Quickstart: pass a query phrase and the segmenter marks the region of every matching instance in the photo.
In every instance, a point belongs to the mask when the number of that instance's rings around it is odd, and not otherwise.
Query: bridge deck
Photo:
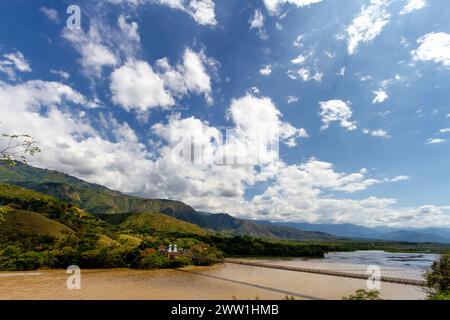
[[[368,275],[355,273],[344,272],[331,270],[319,269],[297,267],[293,267],[274,265],[263,263],[238,260],[230,259],[225,260],[226,263],[242,265],[257,267],[290,271],[308,273],[350,278],[368,280]],[[385,282],[401,284],[408,285],[420,286],[424,286],[426,282],[422,280],[408,279],[392,277],[388,277],[382,276],[379,281]]]

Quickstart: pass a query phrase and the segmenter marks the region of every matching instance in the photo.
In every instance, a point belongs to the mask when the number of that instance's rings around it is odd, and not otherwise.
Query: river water
[[[296,272],[229,264],[224,264],[211,267],[191,267],[178,270],[166,270],[144,271],[124,269],[104,270],[81,270],[81,290],[68,290],[66,286],[67,275],[65,270],[48,270],[23,273],[0,272],[0,299],[161,299],[165,300],[210,299],[228,300],[233,299],[282,299],[286,296],[292,296],[298,299],[340,299],[361,288],[367,289],[366,281],[362,280]],[[350,253],[330,253],[323,259],[259,260],[259,262],[270,261],[270,263],[288,266],[309,267],[365,273],[369,265],[381,266],[382,275],[418,279],[422,279],[423,270],[431,265],[438,255],[395,254],[380,252],[354,252]],[[382,283],[381,287],[382,297],[386,299],[425,299],[425,294],[422,288],[406,285]]]

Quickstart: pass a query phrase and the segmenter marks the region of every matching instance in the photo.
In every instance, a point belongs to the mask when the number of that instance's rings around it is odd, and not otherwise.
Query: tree
[[[426,273],[425,276],[427,284],[426,286],[426,290],[430,299],[441,299],[450,300],[450,254],[446,254],[441,256],[439,260],[434,262],[431,267]]]
[[[26,163],[27,155],[32,156],[41,151],[39,147],[35,146],[36,142],[30,135],[0,134],[0,161],[4,161],[10,166],[14,166],[16,161],[21,161]]]

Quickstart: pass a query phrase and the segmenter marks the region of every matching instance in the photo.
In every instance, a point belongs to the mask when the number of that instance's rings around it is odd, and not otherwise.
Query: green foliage
[[[427,288],[428,294],[430,299],[445,300],[449,300],[450,296],[450,254],[443,254],[439,260],[434,262],[431,267],[426,273],[425,276],[427,284]]]
[[[49,196],[26,189],[11,185],[2,183],[0,183],[0,204],[4,205],[8,205],[16,209],[23,209],[29,211],[41,212],[50,213],[57,213],[64,211],[68,208],[67,204],[63,203],[63,202]]]
[[[192,261],[189,256],[181,255],[176,256],[174,255],[168,255],[161,253],[158,251],[152,251],[148,253],[143,253],[139,263],[139,268],[144,269],[157,269],[178,268],[183,267],[194,263]]]
[[[170,259],[166,256],[158,252],[154,252],[147,255],[143,257],[140,261],[140,268],[145,269],[159,269],[168,268],[170,265]]]
[[[380,293],[379,291],[367,291],[363,289],[358,289],[355,293],[347,297],[343,297],[343,300],[381,300]]]
[[[222,262],[224,257],[222,252],[216,248],[206,244],[196,244],[188,251],[187,255],[191,260],[193,265],[200,266],[207,266],[212,265],[219,262]]]
[[[430,297],[431,300],[450,300],[450,289],[446,291]]]
[[[0,268],[4,270],[32,270],[40,268],[45,266],[47,257],[46,253],[40,253],[32,251],[23,252],[20,248],[13,246],[7,246],[3,251],[0,256]]]
[[[288,257],[300,257],[304,256],[317,257],[323,257],[326,252],[331,251],[332,246],[325,244],[313,244],[306,242],[302,242],[275,240],[256,238],[248,236],[237,236],[231,237],[212,235],[199,238],[202,241],[216,247],[228,256],[265,256]]]
[[[4,222],[6,219],[5,220],[5,215],[9,213],[13,210],[11,207],[7,206],[0,206],[0,223]]]

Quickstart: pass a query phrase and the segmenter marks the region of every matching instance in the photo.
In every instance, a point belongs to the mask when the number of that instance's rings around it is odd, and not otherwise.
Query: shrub
[[[447,290],[447,291],[436,295],[430,298],[432,300],[450,300],[450,290]]]
[[[210,246],[206,244],[197,244],[190,248],[187,255],[192,261],[192,265],[203,266],[208,266],[223,260],[223,253],[216,248]]]
[[[5,270],[17,270],[21,271],[26,270],[33,270],[38,269],[44,266],[46,261],[47,256],[46,253],[41,253],[30,251],[23,251],[17,247],[13,246],[8,246],[1,255],[0,264],[0,269]]]
[[[142,257],[139,264],[139,268],[144,269],[158,269],[167,268],[170,266],[171,262],[169,258],[162,254],[158,252],[154,252],[146,255]]]
[[[172,268],[179,268],[193,264],[192,263],[192,261],[190,257],[186,256],[177,256],[177,257],[172,260],[171,259],[170,266]]]

